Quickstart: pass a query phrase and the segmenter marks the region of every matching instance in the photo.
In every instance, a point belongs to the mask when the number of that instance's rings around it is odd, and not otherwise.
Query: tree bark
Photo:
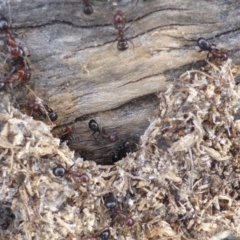
[[[158,101],[156,93],[167,88],[168,81],[172,81],[183,72],[202,65],[207,54],[206,52],[199,53],[196,41],[199,37],[203,37],[220,47],[227,48],[234,63],[239,63],[239,40],[240,18],[239,14],[240,2],[233,0],[198,1],[186,0],[145,0],[120,2],[115,6],[112,1],[107,2],[93,1],[93,15],[84,15],[82,1],[61,0],[55,1],[28,0],[16,1],[0,2],[1,13],[12,23],[11,31],[16,35],[16,40],[30,55],[27,60],[32,71],[32,78],[28,85],[59,115],[54,132],[59,137],[66,125],[73,127],[74,131],[70,147],[75,150],[80,151],[87,159],[105,163],[111,163],[111,155],[126,140],[137,144],[148,124],[148,119],[152,117],[154,110],[158,108]],[[118,51],[117,46],[117,30],[113,25],[113,14],[118,10],[122,11],[126,17],[127,27],[124,35],[129,41],[129,48],[125,51]],[[94,136],[88,126],[89,119],[95,119],[109,134],[116,132],[119,138],[118,142],[112,143],[96,134]],[[25,94],[20,99],[16,96],[17,101],[25,101]],[[6,50],[6,44],[1,41],[1,48]],[[7,55],[4,51],[1,57],[3,62]],[[4,75],[6,70],[3,63],[1,68]],[[1,40],[3,40],[5,35],[1,34]]]

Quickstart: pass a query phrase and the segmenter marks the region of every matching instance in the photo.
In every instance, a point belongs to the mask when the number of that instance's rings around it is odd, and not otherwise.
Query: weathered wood
[[[32,78],[29,84],[35,90],[39,97],[43,98],[59,115],[57,126],[72,125],[77,136],[72,145],[73,149],[81,150],[89,160],[110,159],[111,152],[125,140],[138,141],[139,136],[143,133],[154,110],[157,106],[156,92],[163,90],[167,87],[167,81],[171,81],[182,72],[199,64],[206,56],[206,52],[199,53],[195,42],[199,37],[203,37],[220,46],[229,49],[234,62],[239,63],[239,40],[240,18],[239,14],[240,2],[232,0],[199,1],[185,0],[177,0],[173,1],[163,0],[147,1],[139,0],[137,4],[127,1],[120,3],[115,7],[111,2],[94,2],[94,13],[89,16],[84,15],[82,1],[61,0],[57,1],[12,1],[0,2],[1,14],[12,20],[12,31],[17,34],[17,39],[23,47],[28,49],[30,55],[29,59],[32,72]],[[113,26],[113,13],[118,9],[125,13],[127,21],[126,37],[130,40],[128,50],[121,52],[117,50],[117,31]],[[118,143],[110,144],[99,137],[95,140],[86,123],[92,118],[98,118],[107,131],[118,133],[120,139]],[[5,38],[1,34],[1,39]]]

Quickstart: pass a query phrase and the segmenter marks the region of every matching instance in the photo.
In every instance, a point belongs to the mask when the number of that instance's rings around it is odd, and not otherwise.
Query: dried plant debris
[[[70,151],[65,143],[60,143],[59,139],[53,138],[50,132],[51,128],[41,121],[37,121],[13,108],[1,106],[2,110],[0,116],[3,125],[0,138],[1,184],[0,193],[1,239],[101,239],[135,240],[182,239],[207,239],[211,240],[226,239],[237,239],[240,234],[240,180],[239,176],[240,142],[240,120],[233,118],[239,107],[239,86],[235,84],[236,68],[229,60],[219,67],[210,62],[204,69],[192,70],[181,75],[178,81],[169,84],[167,90],[159,94],[160,103],[157,116],[151,120],[148,128],[142,136],[138,152],[128,154],[125,158],[111,166],[102,166],[90,161],[85,161],[81,158],[74,159],[74,153]]]

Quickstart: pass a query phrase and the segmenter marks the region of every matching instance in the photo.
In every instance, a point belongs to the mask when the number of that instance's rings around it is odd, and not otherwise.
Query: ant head
[[[80,180],[84,183],[88,183],[89,181],[89,176],[88,178],[87,174],[83,174],[80,176]]]
[[[110,142],[114,142],[118,141],[118,136],[115,134],[111,135],[110,134],[108,138]]]
[[[55,176],[62,177],[66,174],[66,169],[62,166],[61,165],[57,166],[57,167],[53,169],[53,173]]]
[[[117,11],[114,15],[114,27],[119,30],[123,30],[125,26],[125,20],[122,12],[121,11]]]
[[[226,53],[222,53],[220,59],[222,61],[226,61],[228,58],[228,54]]]
[[[0,30],[7,30],[8,28],[8,23],[7,19],[3,17],[3,18],[0,19]]]
[[[133,218],[129,217],[130,218],[127,218],[125,222],[126,226],[131,227],[135,224],[135,222]]]

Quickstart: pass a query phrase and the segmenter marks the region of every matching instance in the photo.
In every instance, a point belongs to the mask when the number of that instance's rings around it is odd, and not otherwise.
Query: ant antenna
[[[10,27],[12,27],[12,21],[11,12],[10,7],[11,9],[10,0],[7,0],[8,8],[9,19]]]

